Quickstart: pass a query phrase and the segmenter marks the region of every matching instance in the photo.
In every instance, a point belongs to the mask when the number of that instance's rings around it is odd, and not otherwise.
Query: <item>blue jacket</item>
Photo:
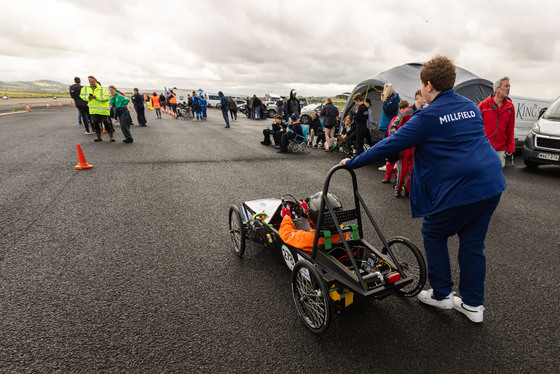
[[[381,130],[387,130],[391,120],[399,114],[398,110],[400,99],[399,95],[396,93],[389,97],[386,101],[381,104],[383,108],[381,117],[378,129]]]
[[[222,111],[228,111],[228,105],[229,101],[227,96],[225,96],[220,90],[218,94],[220,98],[220,103]]]
[[[411,209],[413,217],[427,216],[451,208],[481,201],[499,194],[505,189],[506,185],[502,170],[501,161],[486,137],[480,110],[473,102],[455,93],[450,89],[439,94],[428,107],[416,111],[407,123],[390,137],[384,139],[360,155],[346,163],[347,167],[354,169],[377,161],[408,148],[415,147],[411,191]]]

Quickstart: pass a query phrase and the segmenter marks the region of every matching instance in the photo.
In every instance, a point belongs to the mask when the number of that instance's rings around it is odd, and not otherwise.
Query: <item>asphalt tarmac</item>
[[[0,373],[350,373],[496,373],[557,372],[560,364],[558,274],[560,267],[559,192],[560,168],[551,166],[528,171],[519,155],[504,171],[508,186],[492,220],[486,242],[487,269],[484,323],[476,326],[456,311],[440,311],[397,296],[367,302],[335,317],[325,335],[315,336],[301,324],[292,299],[289,270],[276,256],[251,242],[240,260],[231,250],[227,218],[229,206],[260,198],[280,197],[287,192],[302,198],[322,189],[327,171],[343,157],[314,149],[308,154],[277,154],[273,148],[259,144],[265,122],[240,118],[225,130],[220,111],[210,110],[207,122],[175,120],[165,114],[160,121],[148,111],[148,127],[132,126],[133,144],[125,144],[117,126],[116,143],[108,142],[107,134],[99,144],[77,124],[77,110],[71,106],[0,116]],[[395,199],[377,164],[357,170],[360,192],[386,237],[406,236],[422,249],[421,219],[409,219],[409,199]],[[344,202],[352,198],[350,182],[342,173],[332,183],[333,191]],[[93,169],[77,171],[77,142]],[[456,237],[450,240],[454,279],[458,280]],[[375,243],[373,231],[368,225],[365,236]]]

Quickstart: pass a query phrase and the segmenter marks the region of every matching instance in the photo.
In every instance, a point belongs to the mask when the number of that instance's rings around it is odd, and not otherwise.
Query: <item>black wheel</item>
[[[271,118],[273,118],[276,113],[276,111],[272,109],[269,109],[268,112],[268,116]]]
[[[305,325],[315,334],[322,334],[327,330],[330,323],[331,315],[331,309],[330,296],[325,282],[315,267],[308,260],[301,260],[296,263],[292,272],[292,291],[297,310]]]
[[[245,249],[245,230],[240,210],[236,206],[232,206],[229,211],[229,228],[232,245],[234,250],[239,257],[243,256]]]
[[[540,165],[542,165],[539,163],[526,160],[524,160],[524,162],[527,168],[531,169],[535,169]]]
[[[393,253],[397,261],[401,267],[406,277],[413,277],[413,282],[402,288],[394,291],[398,294],[404,297],[412,297],[417,295],[424,287],[426,280],[427,273],[426,264],[423,256],[415,245],[409,240],[403,237],[396,237],[388,240],[387,242]]]
[[[308,124],[310,120],[309,116],[305,115],[302,115],[300,119],[301,123],[306,124]]]

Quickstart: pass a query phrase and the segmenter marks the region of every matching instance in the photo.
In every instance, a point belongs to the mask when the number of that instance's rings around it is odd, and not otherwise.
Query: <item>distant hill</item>
[[[0,90],[25,91],[36,91],[40,92],[53,93],[64,92],[68,91],[69,84],[64,84],[56,81],[48,80],[37,80],[35,81],[18,81],[6,82],[0,81]]]

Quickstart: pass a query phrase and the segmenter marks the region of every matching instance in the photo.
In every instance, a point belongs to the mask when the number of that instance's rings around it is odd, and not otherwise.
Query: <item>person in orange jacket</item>
[[[319,213],[322,195],[321,191],[305,199],[305,202],[301,200],[291,204],[296,206],[292,206],[282,207],[282,213],[283,219],[279,231],[280,237],[284,243],[307,252],[312,252],[315,235],[315,228]],[[311,230],[304,230],[296,229],[295,225],[292,219],[292,215],[298,216],[306,214],[312,228]],[[340,201],[335,195],[328,193],[327,198],[331,204],[334,211],[342,210],[342,205]],[[341,241],[340,235],[336,234],[330,238],[332,243]],[[319,238],[319,245],[324,245],[324,238]],[[325,203],[325,210],[323,214],[330,214]],[[334,227],[325,227],[325,229],[337,229]]]
[[[160,119],[161,119],[161,106],[160,99],[156,92],[153,92],[153,96],[151,98],[152,105],[155,110],[157,118]]]

